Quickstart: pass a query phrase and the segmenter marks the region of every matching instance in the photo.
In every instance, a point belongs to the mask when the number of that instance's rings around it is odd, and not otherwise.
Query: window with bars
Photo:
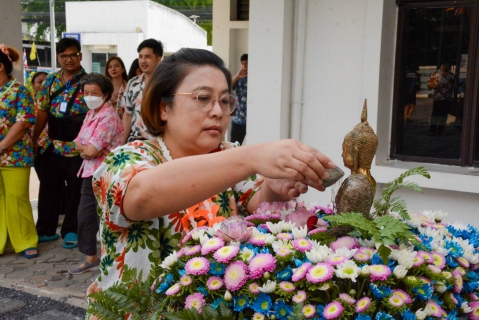
[[[249,0],[230,0],[230,20],[233,21],[249,21]]]

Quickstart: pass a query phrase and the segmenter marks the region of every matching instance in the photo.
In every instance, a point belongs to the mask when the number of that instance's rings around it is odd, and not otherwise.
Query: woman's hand
[[[296,140],[282,140],[274,142],[251,146],[254,150],[245,151],[254,153],[250,157],[253,166],[256,172],[262,175],[266,178],[291,180],[295,182],[301,182],[306,185],[310,185],[315,187],[319,187],[322,179],[328,178],[327,168],[333,168],[334,164],[329,158],[314,148]],[[294,188],[298,191],[305,188]]]

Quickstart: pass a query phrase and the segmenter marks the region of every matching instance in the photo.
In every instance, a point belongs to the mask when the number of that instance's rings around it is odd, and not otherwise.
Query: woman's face
[[[120,77],[121,79],[122,75],[122,74],[125,70],[117,59],[113,59],[109,64],[108,69],[108,73],[112,79],[115,78]]]
[[[181,93],[197,93],[195,94],[175,95],[172,107],[161,104],[162,111],[161,114],[162,120],[166,122],[165,130],[163,137],[173,157],[175,158],[192,155],[205,154],[215,150],[224,139],[225,133],[228,126],[229,116],[229,111],[225,114],[216,100],[212,101],[213,107],[208,112],[198,107],[196,97],[199,92],[210,94],[217,98],[229,93],[228,86],[225,76],[219,69],[209,66],[194,68],[184,79],[177,89],[176,94]]]
[[[102,97],[103,95],[103,94],[99,85],[95,83],[93,84],[86,84],[84,85],[83,92],[84,96],[93,96]]]
[[[37,76],[32,84],[35,94],[36,93],[40,90],[41,85],[46,78],[46,76],[45,74],[41,74]]]

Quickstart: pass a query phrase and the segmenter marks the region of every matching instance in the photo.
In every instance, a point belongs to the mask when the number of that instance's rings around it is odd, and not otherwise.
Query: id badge
[[[66,113],[67,109],[67,102],[61,102],[59,110],[60,113]]]

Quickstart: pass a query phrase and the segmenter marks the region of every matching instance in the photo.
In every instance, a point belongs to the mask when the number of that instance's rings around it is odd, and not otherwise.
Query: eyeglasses
[[[69,59],[74,60],[75,60],[79,57],[80,53],[80,52],[77,53],[68,55],[66,54],[60,54],[59,57],[62,61],[65,61]]]
[[[202,91],[198,93],[193,92],[191,93],[179,93],[173,94],[173,96],[180,95],[191,95],[196,96],[196,101],[198,107],[206,112],[210,111],[213,107],[217,100],[224,114],[231,114],[235,110],[237,101],[236,97],[230,94],[223,94],[220,98],[216,98],[216,96],[211,93]]]

